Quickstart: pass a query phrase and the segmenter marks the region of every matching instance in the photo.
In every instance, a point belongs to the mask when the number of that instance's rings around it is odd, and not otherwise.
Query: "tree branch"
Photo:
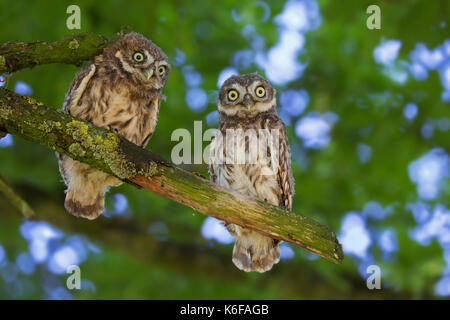
[[[106,45],[131,31],[128,26],[124,26],[116,35],[109,40],[103,36],[88,32],[68,36],[60,40],[52,42],[39,41],[33,42],[12,41],[0,45],[0,74],[7,73],[12,73],[25,68],[32,68],[37,65],[56,63],[73,64],[78,66],[83,62],[89,60],[100,53]]]
[[[91,33],[81,33],[83,34],[72,35],[58,41],[52,42],[34,42],[30,43],[19,41],[13,41],[6,43],[0,45],[0,73],[11,73],[26,68],[31,68],[37,65],[52,63],[62,63],[80,65],[83,61],[88,60],[93,56],[97,55],[109,42],[105,37]]]
[[[33,210],[28,204],[25,200],[23,200],[5,180],[0,174],[0,192],[2,192],[5,196],[22,214],[26,219],[30,219],[34,217],[35,214]]]
[[[202,178],[181,169],[165,161],[161,157],[130,142],[117,134],[75,118],[59,110],[46,106],[29,97],[16,94],[4,88],[0,88],[0,129],[28,140],[67,154],[72,158],[85,163],[130,183],[147,189],[165,197],[186,205],[200,212],[224,221],[245,227],[271,237],[289,242],[302,247],[336,263],[341,263],[343,256],[342,249],[334,233],[324,226],[307,217],[299,215],[220,187]]]

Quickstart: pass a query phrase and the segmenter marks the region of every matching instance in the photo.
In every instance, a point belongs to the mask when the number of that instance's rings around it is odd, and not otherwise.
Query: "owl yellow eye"
[[[160,74],[161,76],[164,75],[165,71],[166,73],[166,68],[165,66],[162,66],[158,67],[159,76]]]
[[[261,97],[260,98],[265,96],[265,91],[264,87],[260,86],[256,88],[255,92],[257,97]]]
[[[137,61],[135,62],[140,62],[144,61],[144,55],[140,52],[135,52],[133,55],[133,60]]]
[[[239,95],[237,91],[233,89],[229,91],[228,92],[228,99],[231,101],[235,101],[238,97]]]

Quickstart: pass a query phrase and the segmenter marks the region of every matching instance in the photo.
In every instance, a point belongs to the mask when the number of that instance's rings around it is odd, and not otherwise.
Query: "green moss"
[[[79,157],[84,157],[86,153],[85,151],[79,143],[72,143],[69,147],[68,149],[71,154],[76,156]]]
[[[120,156],[119,156],[115,159],[108,159],[108,163],[115,174],[119,177],[123,179],[125,178],[129,179],[132,178],[138,174],[138,170],[137,172],[135,165],[131,162],[126,160],[121,161]]]
[[[44,122],[39,124],[37,128],[41,131],[45,133],[50,133],[52,131],[52,127],[51,123],[53,123],[50,121],[46,121]]]
[[[24,98],[27,102],[27,103],[33,107],[35,106],[38,107],[36,106],[41,106],[44,104],[40,102],[38,102],[32,98],[28,96],[25,96]]]
[[[134,164],[125,160],[125,157],[121,156],[119,145],[120,143],[120,138],[115,133],[108,133],[105,137],[98,135],[94,136],[94,139],[89,133],[89,126],[84,122],[77,120],[73,120],[66,124],[68,134],[83,148],[91,150],[95,160],[101,161],[118,177],[124,179],[134,177],[137,173]],[[74,151],[79,151],[78,149],[74,149]]]
[[[77,40],[76,39],[72,39],[74,40],[70,41],[68,45],[69,49],[70,49],[74,50],[79,48],[79,44]]]
[[[93,140],[91,136],[89,134],[89,128],[87,124],[85,122],[77,120],[72,120],[71,122],[66,124],[67,129],[67,133],[75,140],[81,143],[81,145],[85,148],[89,148],[92,146]]]
[[[47,135],[47,144],[53,148],[55,147],[58,139],[56,135],[54,134],[51,134]]]
[[[142,169],[138,171],[138,174],[141,175],[145,176],[147,179],[151,179],[156,173],[157,175],[157,166],[155,163],[151,162],[146,170]]]
[[[6,119],[10,118],[9,117],[12,113],[12,111],[10,107],[8,106],[2,106],[0,109],[0,118]]]
[[[150,178],[156,173],[157,165],[151,162],[147,168],[137,169],[135,163],[127,159],[127,157],[121,153],[120,144],[120,139],[118,135],[114,133],[108,133],[106,138],[99,136],[94,136],[94,157],[105,162],[113,173],[118,177],[122,179],[130,179],[138,175],[142,175],[148,178]]]
[[[94,140],[96,144],[100,144],[104,142],[102,141],[104,141],[102,137],[98,135],[97,134],[94,138]]]
[[[5,57],[0,55],[0,70],[6,69],[6,61]]]

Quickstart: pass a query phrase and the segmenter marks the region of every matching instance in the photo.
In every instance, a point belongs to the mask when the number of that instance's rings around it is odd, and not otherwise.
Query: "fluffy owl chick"
[[[212,182],[246,195],[291,210],[294,190],[294,183],[291,170],[290,150],[284,124],[277,114],[276,109],[276,92],[269,82],[257,74],[253,73],[239,76],[234,76],[225,81],[219,92],[218,108],[219,114],[219,128],[210,148],[210,162],[209,169]],[[263,272],[270,270],[280,259],[279,241],[234,224],[225,224],[228,230],[235,238],[232,261],[240,270]]]
[[[135,33],[129,33],[122,38],[108,45],[103,52],[94,58],[92,63],[77,73],[65,98],[63,109],[73,116],[91,122],[96,125],[118,132],[130,141],[142,147],[146,146],[154,131],[157,121],[161,99],[164,97],[161,92],[167,78],[170,68],[167,57],[162,50],[142,35]],[[105,194],[107,187],[120,185],[122,181],[80,162],[73,160],[65,154],[57,153],[60,172],[67,187],[65,202],[65,209],[76,216],[91,219],[97,218],[103,211]]]

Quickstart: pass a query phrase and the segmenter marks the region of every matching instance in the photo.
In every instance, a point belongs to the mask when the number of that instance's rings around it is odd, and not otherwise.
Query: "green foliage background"
[[[310,254],[299,248],[294,248],[295,258],[281,261],[271,272],[263,274],[246,274],[236,269],[231,261],[232,245],[224,245],[203,239],[200,229],[205,217],[189,208],[148,192],[126,185],[110,190],[107,205],[112,206],[112,194],[123,193],[128,198],[130,217],[98,220],[87,223],[75,221],[63,208],[64,187],[60,178],[54,153],[43,147],[15,138],[13,147],[0,148],[0,171],[35,208],[39,217],[52,217],[64,231],[74,232],[72,224],[79,224],[77,231],[102,249],[100,253],[90,253],[87,260],[81,264],[82,277],[95,283],[95,290],[86,289],[72,292],[74,298],[175,299],[292,299],[315,298],[434,298],[434,286],[441,276],[445,264],[440,245],[435,241],[423,247],[409,236],[409,230],[417,225],[405,204],[419,200],[415,187],[408,175],[408,164],[435,147],[450,148],[448,132],[436,130],[431,139],[422,138],[421,129],[426,120],[449,116],[449,105],[441,100],[442,85],[438,73],[432,70],[426,81],[418,81],[411,77],[402,85],[383,74],[383,67],[375,62],[372,51],[384,39],[400,39],[402,44],[398,60],[406,60],[418,41],[433,49],[450,36],[450,4],[446,1],[340,1],[318,0],[322,21],[318,29],[307,32],[305,48],[298,59],[308,64],[302,77],[283,88],[306,89],[311,99],[306,111],[333,112],[339,115],[339,122],[332,128],[330,145],[320,150],[304,149],[292,126],[287,128],[294,153],[294,173],[296,181],[295,211],[314,218],[339,233],[342,218],[348,211],[360,211],[368,201],[376,200],[384,207],[392,207],[393,214],[381,221],[369,221],[372,228],[394,227],[398,241],[398,250],[392,259],[385,261],[376,245],[370,249],[383,271],[383,290],[368,291],[354,258],[347,256],[342,266],[320,259],[311,261]],[[250,1],[186,1],[178,0],[156,1],[59,1],[50,3],[42,1],[10,1],[0,0],[0,43],[13,40],[32,41],[54,41],[74,32],[66,28],[66,6],[77,3],[81,9],[82,20],[80,32],[89,31],[110,37],[125,24],[150,38],[164,50],[172,61],[178,48],[186,54],[186,65],[192,65],[204,77],[201,87],[208,92],[216,91],[218,74],[230,64],[233,53],[249,47],[241,32],[245,25],[252,24],[265,39],[265,48],[271,48],[278,40],[277,27],[272,18],[282,11],[285,1],[266,1],[271,10],[271,18],[261,23],[259,8]],[[216,109],[213,98],[204,112],[193,112],[185,102],[186,87],[181,68],[174,66],[164,91],[167,101],[162,104],[157,130],[148,147],[168,159],[173,145],[169,135],[177,128],[186,128],[193,132],[193,120],[202,120],[206,130],[205,116]],[[33,98],[60,109],[69,84],[79,67],[68,65],[46,65],[18,72],[12,76],[9,87],[13,88],[16,81],[21,80],[33,88]],[[0,240],[10,261],[27,249],[27,242],[19,232],[21,215],[0,194]],[[51,276],[44,265],[39,265],[33,274],[16,276],[27,283],[18,298],[48,298],[42,284]],[[369,4],[379,4],[382,12],[382,30],[368,30],[366,9]],[[355,153],[358,142],[372,146],[372,159],[363,165]],[[403,117],[403,106],[408,102],[419,104],[419,115],[412,123]],[[169,231],[161,235],[147,233],[147,227],[156,222],[163,222]],[[431,202],[448,204],[450,186],[447,180],[437,199]],[[0,298],[8,298],[10,283],[0,277]],[[237,7],[243,19],[236,23],[230,14]],[[103,237],[104,229],[115,226],[111,236]],[[189,169],[206,174],[206,165]],[[265,71],[254,66],[241,72]],[[361,136],[360,131],[368,128],[372,134]],[[221,268],[211,269],[211,260]],[[66,275],[56,277],[64,284]],[[63,214],[67,219],[58,221]]]

